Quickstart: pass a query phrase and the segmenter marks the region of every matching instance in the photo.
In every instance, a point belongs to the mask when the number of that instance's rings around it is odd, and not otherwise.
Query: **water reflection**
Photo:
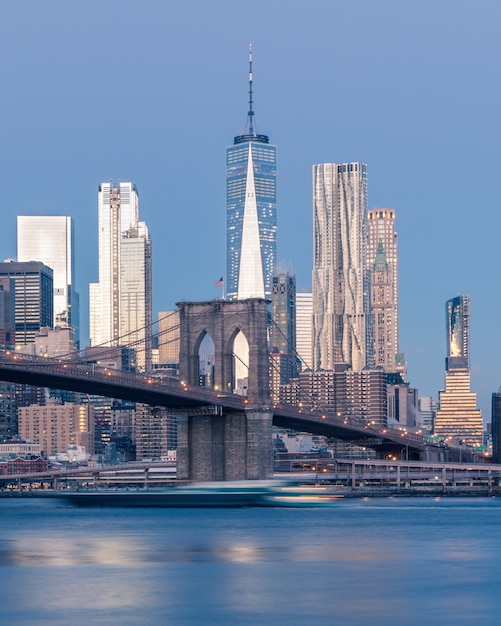
[[[347,502],[337,509],[195,510],[98,510],[88,511],[21,504],[7,505],[0,500],[0,580],[3,596],[0,612],[2,623],[79,624],[191,624],[212,623],[224,626],[267,624],[326,624],[417,626],[423,624],[497,624],[501,605],[497,595],[501,579],[499,567],[501,502],[473,502],[395,501]]]

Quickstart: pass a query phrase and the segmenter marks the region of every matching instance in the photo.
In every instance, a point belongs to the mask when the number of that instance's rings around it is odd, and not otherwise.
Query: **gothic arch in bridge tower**
[[[235,380],[234,352],[240,337],[244,336],[248,347],[248,385],[247,394],[250,406],[261,408],[269,406],[269,361],[267,335],[267,326],[268,300],[257,298],[253,299],[228,301],[218,300],[203,302],[183,302],[177,303],[180,314],[180,353],[179,362],[180,378],[190,385],[199,385],[199,351],[201,343],[206,334],[210,335],[214,342],[215,359],[214,388],[229,393],[233,391]]]

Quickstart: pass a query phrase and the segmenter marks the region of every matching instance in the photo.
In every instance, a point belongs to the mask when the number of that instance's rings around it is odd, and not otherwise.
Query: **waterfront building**
[[[447,348],[445,379],[445,390],[439,391],[439,409],[436,414],[434,432],[436,436],[452,437],[471,446],[483,445],[483,422],[481,412],[476,407],[476,393],[471,391],[471,383],[469,367],[469,339],[470,317],[470,301],[468,296],[461,295],[446,301],[446,326]]]
[[[368,210],[367,251],[367,257],[366,262],[369,275],[371,314],[369,320],[369,345],[373,346],[373,366],[381,367],[387,372],[395,372],[397,365],[396,360],[398,352],[398,257],[397,234],[395,230],[395,210],[386,208]]]
[[[153,460],[168,456],[168,451],[177,449],[177,424],[176,417],[170,415],[167,409],[163,407],[153,407],[138,404],[136,408],[136,456],[137,460]]]
[[[296,352],[301,364],[301,370],[312,369],[312,293],[300,292],[296,292]]]
[[[120,182],[116,184],[110,182],[100,184],[98,195],[99,251],[99,282],[90,284],[90,336],[91,346],[117,346],[126,344],[134,346],[137,366],[140,370],[149,370],[151,365],[152,301],[151,244],[146,224],[139,221],[139,196],[136,188],[131,182]]]
[[[399,428],[403,427],[405,430],[416,431],[419,425],[418,412],[418,390],[414,388],[410,387],[409,383],[404,382],[399,375],[387,374],[387,406],[388,414],[387,421],[388,425]]]
[[[41,262],[36,261],[22,262],[15,262],[10,260],[0,263],[0,283],[2,284],[4,293],[8,293],[10,299],[14,294],[14,318],[15,344],[25,344],[33,341],[36,333],[43,327],[53,328],[53,270]],[[15,289],[12,295],[12,285]]]
[[[8,441],[18,434],[18,395],[20,386],[14,383],[0,381],[0,442]]]
[[[425,397],[419,397],[418,403],[419,411],[419,416],[418,420],[420,425],[423,429],[429,433],[433,432],[437,408],[438,410],[438,405],[432,397],[427,396]]]
[[[363,421],[370,424],[384,426],[387,422],[387,379],[385,373],[382,369],[354,371],[348,368],[347,364],[336,364],[332,370],[307,371],[299,373],[299,401],[301,405],[316,411],[322,411],[342,417],[348,421]]]
[[[17,258],[19,262],[40,261],[53,270],[53,281],[54,295],[52,328],[60,327],[72,329],[78,347],[80,339],[80,326],[79,295],[75,289],[74,232],[73,218],[64,216],[17,216]]]
[[[47,398],[44,405],[35,404],[19,408],[19,434],[21,438],[40,444],[43,453],[47,456],[67,451],[73,445],[84,447],[88,454],[92,454],[94,450],[94,441],[93,426],[94,418],[91,406],[72,403],[62,404],[54,398]]]
[[[329,163],[313,165],[313,295],[312,299],[313,315],[313,369],[333,370],[335,364],[348,363],[354,371],[359,371],[370,364],[371,349],[368,345],[368,320],[369,304],[365,253],[367,225],[367,165],[357,162],[341,164]]]
[[[501,386],[497,391],[492,394],[491,430],[492,436],[492,459],[493,463],[501,463]]]
[[[268,136],[257,133],[254,119],[253,98],[252,49],[251,47],[249,63],[249,108],[245,132],[235,137],[232,145],[226,149],[226,294],[229,299],[263,298],[271,296],[271,281],[276,261],[277,232],[276,171],[276,146],[270,144]]]

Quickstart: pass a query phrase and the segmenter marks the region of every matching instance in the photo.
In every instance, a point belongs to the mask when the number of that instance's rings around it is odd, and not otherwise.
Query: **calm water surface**
[[[79,509],[48,499],[0,499],[0,624],[73,625],[99,624],[142,625],[178,624],[259,625],[271,624],[312,625],[493,625],[501,625],[501,499],[441,499],[425,498],[345,500],[330,509]]]

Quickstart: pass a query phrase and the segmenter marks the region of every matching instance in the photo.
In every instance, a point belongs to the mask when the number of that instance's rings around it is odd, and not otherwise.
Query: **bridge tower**
[[[272,470],[272,414],[269,383],[269,358],[267,336],[268,300],[260,298],[242,300],[197,302],[177,302],[180,315],[180,347],[179,366],[180,380],[192,386],[199,385],[199,347],[204,338],[208,333],[214,341],[215,355],[214,388],[224,393],[231,393],[233,388],[234,368],[234,342],[240,331],[246,338],[249,346],[248,383],[247,403],[245,412],[219,412],[213,408],[212,414],[198,415],[188,410],[178,417],[177,478],[204,481],[221,480],[261,479],[270,477]]]

